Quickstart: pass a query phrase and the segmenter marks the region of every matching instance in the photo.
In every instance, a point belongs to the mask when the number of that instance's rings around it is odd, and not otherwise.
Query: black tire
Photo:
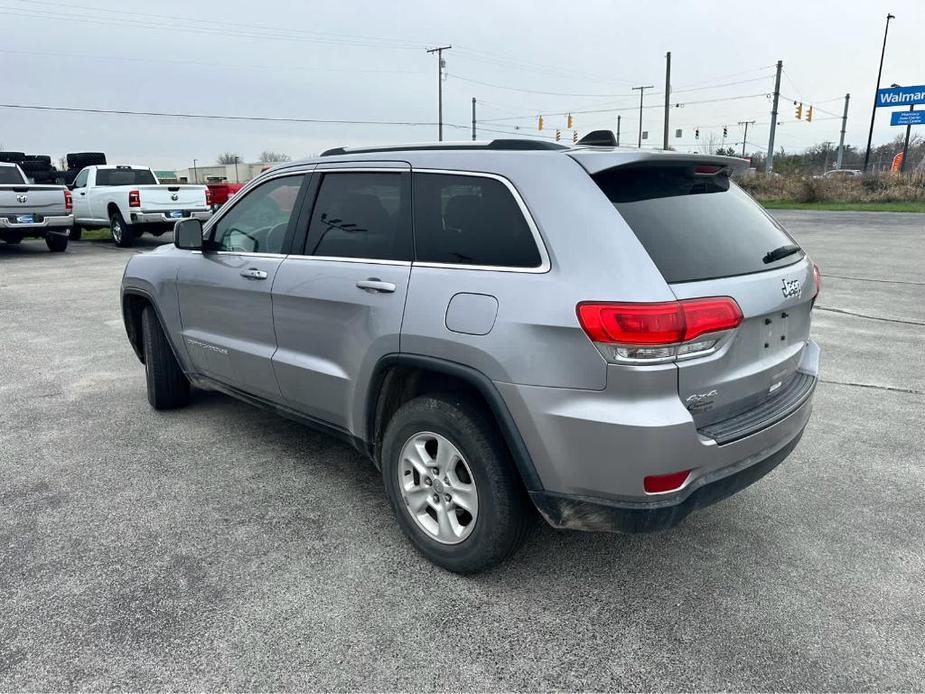
[[[65,234],[54,234],[50,233],[45,236],[45,241],[48,248],[51,252],[64,252],[68,245],[69,237]]]
[[[148,305],[142,312],[142,336],[146,375],[147,397],[151,406],[158,410],[167,410],[181,408],[188,404],[190,397],[190,384],[179,365],[169,344],[154,309]]]
[[[69,230],[69,239],[72,241],[79,241],[82,236],[82,227],[75,225]]]
[[[433,563],[450,571],[464,574],[477,572],[490,568],[512,555],[523,541],[532,520],[529,503],[508,451],[494,423],[483,413],[484,409],[465,397],[448,394],[419,397],[403,405],[388,423],[383,441],[381,467],[387,495],[403,532],[423,555]],[[422,432],[431,432],[446,438],[461,453],[469,468],[478,495],[478,509],[474,527],[464,539],[456,544],[443,544],[423,529],[413,517],[403,498],[400,479],[400,460],[403,447],[412,437]]]
[[[69,153],[65,156],[68,169],[82,169],[87,166],[98,165],[105,165],[107,161],[104,153],[96,152],[82,152],[78,153]]]
[[[24,237],[22,235],[15,232],[7,232],[3,239],[7,244],[13,245],[21,243]]]
[[[118,210],[114,210],[110,217],[110,222],[111,236],[114,243],[119,247],[131,247],[135,239],[135,233],[131,226],[126,223]]]

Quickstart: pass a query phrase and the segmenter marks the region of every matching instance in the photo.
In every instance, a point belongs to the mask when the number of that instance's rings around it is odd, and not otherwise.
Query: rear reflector
[[[628,345],[667,345],[690,341],[703,334],[732,329],[740,325],[743,315],[738,305],[731,297],[713,297],[707,298],[657,303],[613,303],[585,302],[578,305],[577,310],[579,321],[583,329],[594,342]]]
[[[690,475],[691,470],[685,470],[664,475],[646,476],[644,479],[644,488],[647,493],[661,493],[674,491],[682,487],[686,482]]]

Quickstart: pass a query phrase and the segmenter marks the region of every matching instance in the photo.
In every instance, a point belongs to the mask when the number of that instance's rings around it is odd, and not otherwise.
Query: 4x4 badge
[[[801,290],[801,283],[800,279],[790,280],[781,279],[782,285],[781,289],[782,293],[785,298],[800,294]]]

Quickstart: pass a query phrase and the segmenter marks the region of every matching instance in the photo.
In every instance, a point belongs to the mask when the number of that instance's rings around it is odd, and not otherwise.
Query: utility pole
[[[664,126],[663,149],[668,151],[669,135],[669,124],[670,102],[670,92],[671,52],[669,51],[666,55],[665,99],[664,108]]]
[[[902,159],[900,165],[900,173],[903,173],[906,165],[907,152],[910,139],[911,123],[907,124],[904,142],[902,153]],[[910,112],[914,111],[914,105],[910,105],[909,110]]]
[[[616,141],[616,146],[620,145],[621,122],[622,116],[618,114],[617,118]]]
[[[640,90],[639,122],[638,137],[638,142],[637,146],[641,149],[643,121],[643,104],[644,90],[654,88],[654,85],[646,85],[644,86],[640,86],[632,87],[632,90]]]
[[[197,161],[198,161],[195,157],[193,160],[194,182],[194,183],[198,184],[198,180]]]
[[[438,66],[438,141],[443,141],[443,103],[442,96],[443,68],[446,66],[442,56],[443,51],[451,49],[452,45],[448,45],[426,50],[430,54],[436,53],[438,58],[437,64]]]
[[[472,131],[471,136],[473,141],[477,140],[476,139],[476,98],[472,96]]]
[[[876,86],[872,109],[869,132],[862,171],[866,173],[869,161],[871,145],[877,106],[877,98],[880,87],[881,77],[890,20],[896,17],[888,12],[886,22]]]
[[[848,111],[850,98],[850,93],[845,95],[845,100],[842,121],[842,125],[840,133],[840,138],[836,162],[836,169],[841,169],[843,164],[844,144]]]
[[[773,170],[773,161],[778,110],[780,91],[780,86],[782,71],[782,60],[778,60],[776,67],[776,76],[773,97],[768,150],[765,162],[765,174],[770,175]]]
[[[753,120],[751,121],[739,121],[738,124],[744,126],[744,130],[742,148],[742,156],[743,158],[747,155],[745,154],[747,139],[747,133],[749,125],[753,125],[757,122]]]

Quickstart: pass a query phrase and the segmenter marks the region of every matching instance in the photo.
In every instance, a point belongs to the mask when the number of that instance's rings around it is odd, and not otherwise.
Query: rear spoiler
[[[749,167],[749,161],[736,157],[712,155],[686,154],[671,151],[630,149],[577,143],[580,145],[565,152],[583,167],[589,174],[593,175],[609,169],[629,165],[639,166],[680,165],[688,164],[697,167],[704,167],[703,174],[718,173],[720,169],[725,169],[729,174],[743,171]],[[712,172],[708,171],[709,167],[717,167],[717,171]],[[596,132],[586,136],[590,139]]]

